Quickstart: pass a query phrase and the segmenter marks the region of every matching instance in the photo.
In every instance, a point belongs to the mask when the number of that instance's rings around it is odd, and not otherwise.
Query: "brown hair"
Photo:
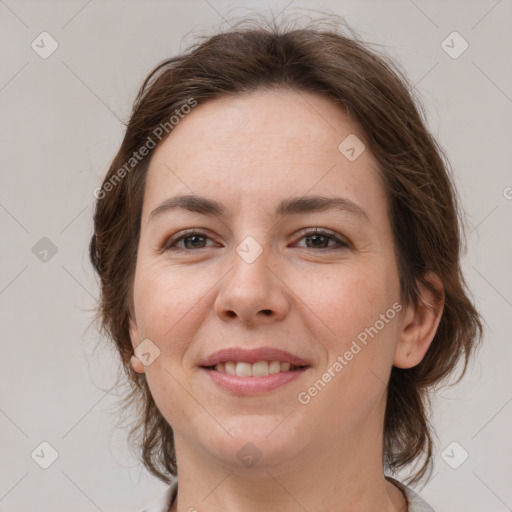
[[[344,108],[363,130],[365,141],[378,162],[387,194],[403,298],[407,303],[421,301],[418,282],[434,290],[423,278],[428,270],[437,273],[444,285],[445,303],[441,321],[432,343],[421,363],[410,369],[392,368],[387,392],[383,454],[386,469],[394,471],[420,459],[425,459],[408,482],[420,481],[431,467],[433,449],[432,430],[428,418],[428,393],[462,362],[459,380],[465,373],[470,356],[482,337],[481,319],[469,298],[460,265],[462,228],[455,188],[450,177],[448,160],[427,128],[423,109],[407,80],[396,64],[351,33],[345,36],[336,28],[317,28],[312,21],[308,26],[285,28],[272,23],[257,23],[253,18],[248,24],[204,38],[182,54],[162,62],[146,78],[137,96],[122,144],[109,169],[96,203],[93,235],[90,242],[90,259],[100,278],[101,301],[97,312],[103,331],[117,348],[131,389],[124,399],[127,405],[135,405],[137,417],[129,438],[137,441],[147,470],[168,484],[177,471],[172,429],[157,408],[143,374],[132,372],[129,361],[133,351],[129,333],[129,322],[133,309],[133,284],[146,173],[153,150],[133,161],[141,146],[161,132],[172,117],[184,112],[191,99],[200,104],[213,99],[271,87],[285,87],[322,94]]]

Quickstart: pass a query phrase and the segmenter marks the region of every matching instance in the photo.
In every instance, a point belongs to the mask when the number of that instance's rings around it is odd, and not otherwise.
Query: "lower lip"
[[[249,395],[255,395],[271,391],[280,387],[301,377],[306,372],[307,368],[300,369],[286,372],[280,372],[276,374],[258,377],[242,377],[204,368],[200,368],[206,372],[214,383],[222,389],[228,391],[240,394]]]

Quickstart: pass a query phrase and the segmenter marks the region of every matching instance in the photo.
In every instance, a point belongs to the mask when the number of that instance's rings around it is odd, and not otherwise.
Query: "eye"
[[[300,239],[306,239],[306,248],[325,250],[340,248],[350,248],[349,243],[341,239],[333,232],[318,228],[316,228],[303,233]],[[166,251],[191,251],[189,250],[208,248],[205,244],[207,240],[212,240],[206,233],[192,229],[181,233],[180,236],[171,238],[165,245],[163,249]],[[334,242],[334,246],[325,245]],[[177,246],[183,241],[183,246]]]
[[[303,233],[300,239],[305,239],[306,243],[306,248],[318,249],[323,250],[327,249],[346,248],[350,247],[349,243],[343,240],[337,236],[333,232],[318,228]],[[333,241],[336,245],[329,247],[325,244]]]
[[[164,250],[169,251],[181,251],[195,249],[199,249],[206,248],[204,242],[208,239],[212,240],[205,233],[198,231],[193,230],[189,230],[182,233],[180,237],[175,238],[171,238],[164,246]],[[178,247],[177,244],[183,241],[184,243],[184,247]]]

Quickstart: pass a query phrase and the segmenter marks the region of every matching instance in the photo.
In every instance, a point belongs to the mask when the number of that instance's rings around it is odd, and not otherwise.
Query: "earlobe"
[[[137,325],[135,321],[132,317],[130,320],[130,337],[133,350],[137,347],[140,342],[140,338]],[[130,359],[130,365],[133,370],[138,373],[144,373],[144,366],[142,362],[134,355]]]
[[[440,278],[434,272],[429,272],[424,277],[422,281],[418,283],[420,294],[417,305],[410,304],[406,307],[402,321],[402,325],[393,363],[397,368],[411,368],[417,365],[422,361],[436,334],[444,309],[444,287]],[[430,284],[434,291],[428,287],[426,283]]]
[[[137,373],[144,373],[144,366],[142,362],[134,355],[131,357],[130,364],[131,368]]]

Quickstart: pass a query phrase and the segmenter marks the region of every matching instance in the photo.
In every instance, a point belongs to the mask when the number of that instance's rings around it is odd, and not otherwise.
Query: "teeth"
[[[291,364],[288,362],[282,362],[280,366],[280,371],[282,372],[286,372],[290,370]]]
[[[269,365],[269,374],[275,374],[280,372],[281,370],[281,366],[279,362],[280,361],[272,361]]]
[[[237,364],[236,362],[236,375],[239,376],[251,376],[252,372],[252,365],[249,363],[242,362],[238,362]]]
[[[252,375],[255,376],[264,376],[268,375],[269,371],[269,367],[267,362],[265,361],[259,361],[261,362],[257,362],[252,365]]]
[[[236,365],[234,362],[230,361],[225,363],[225,372],[231,375],[236,375]]]
[[[224,363],[219,363],[215,365],[215,370],[220,372],[243,377],[258,377],[276,374],[280,372],[287,372],[291,370],[291,365],[289,362],[269,361],[259,361],[255,363],[239,362],[229,361]]]

